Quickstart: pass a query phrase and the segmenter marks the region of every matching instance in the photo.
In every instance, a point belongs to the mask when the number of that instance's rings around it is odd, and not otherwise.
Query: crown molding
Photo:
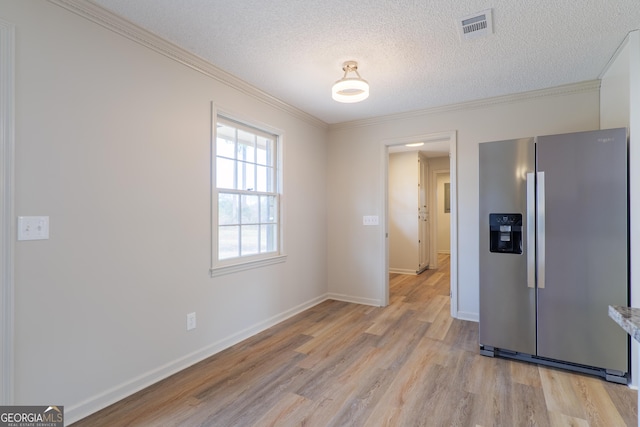
[[[599,91],[601,82],[600,80],[591,80],[588,81],[549,88],[477,100],[437,107],[377,117],[334,124],[329,125],[330,131],[341,130],[375,125],[387,122],[400,120],[455,111],[471,110],[501,104],[507,104],[540,98],[558,96],[562,96],[579,93]]]
[[[618,47],[600,74],[599,77],[600,81],[603,78],[625,49],[630,42],[630,38],[634,37],[634,34],[640,34],[640,30],[633,30],[627,34],[622,42]]]
[[[129,39],[133,41],[231,87],[264,103],[294,116],[318,128],[327,129],[328,124],[313,116],[274,97],[239,78],[217,67],[209,62],[115,14],[88,0],[47,0],[51,3],[61,7]]]

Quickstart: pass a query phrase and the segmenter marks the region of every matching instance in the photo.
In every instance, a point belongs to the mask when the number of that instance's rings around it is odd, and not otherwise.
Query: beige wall
[[[329,134],[328,168],[332,171],[328,178],[328,264],[329,292],[349,296],[354,300],[375,304],[384,302],[384,227],[362,227],[361,215],[374,214],[384,217],[384,143],[388,140],[440,132],[457,131],[458,229],[458,272],[457,295],[458,317],[477,320],[478,312],[478,142],[548,134],[597,129],[599,125],[599,87],[597,82],[572,87],[568,90],[553,90],[537,92],[524,97],[509,97],[461,106],[331,126]]]
[[[445,204],[445,183],[450,184],[450,178],[448,173],[437,173],[436,184],[437,189],[436,191],[437,197],[436,210],[435,214],[437,222],[437,252],[449,254],[451,249],[450,244],[450,229],[451,213],[444,210]]]
[[[16,98],[15,215],[46,215],[50,217],[50,240],[15,242],[15,404],[64,404],[68,423],[326,298],[327,293],[326,218],[326,128],[247,94],[46,1],[0,0],[0,18],[16,26]],[[210,102],[257,124],[264,124],[283,132],[284,162],[283,209],[287,262],[210,279]],[[197,329],[186,332],[186,313],[197,312]]]
[[[415,274],[419,267],[418,197],[419,168],[417,152],[389,153],[388,191],[389,205],[388,213],[389,239],[389,270],[396,273]]]

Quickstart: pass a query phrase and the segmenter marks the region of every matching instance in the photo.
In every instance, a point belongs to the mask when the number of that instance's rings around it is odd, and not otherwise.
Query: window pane
[[[260,251],[261,253],[270,252],[275,252],[277,249],[277,226],[274,224],[269,224],[267,225],[261,225],[260,229],[261,233],[260,246],[261,246]]]
[[[225,138],[219,137],[218,136],[216,144],[217,156],[227,157],[230,158],[234,158],[235,152],[235,144],[233,140]]]
[[[216,143],[216,156],[222,156],[231,158],[235,158],[235,128],[222,124],[218,124],[216,131],[217,138]]]
[[[216,132],[218,137],[224,137],[228,139],[234,140],[235,138],[235,127],[219,122],[217,123]]]
[[[232,225],[239,224],[239,196],[232,194],[220,193],[218,196],[218,220],[220,225]]]
[[[250,255],[259,253],[259,225],[251,225],[249,226],[241,226],[241,243],[242,241],[241,256]]]
[[[241,224],[257,224],[259,221],[259,196],[249,195],[242,195],[241,198]]]
[[[256,162],[261,165],[274,166],[274,140],[268,138],[257,136],[257,158]]]
[[[245,189],[251,191],[255,191],[256,189],[255,174],[255,165],[253,164],[247,164],[246,166],[245,185]]]
[[[240,255],[239,250],[239,226],[220,226],[218,229],[218,245],[219,259],[225,259],[237,257]]]
[[[275,196],[261,196],[260,201],[261,204],[260,209],[260,223],[273,223],[277,221],[277,201]]]
[[[234,180],[234,167],[236,162],[232,160],[221,158],[216,158],[216,184],[217,188],[222,188],[235,189]]]
[[[238,189],[252,191],[256,191],[255,174],[255,166],[256,165],[242,162],[238,162]]]
[[[257,178],[256,183],[257,187],[257,191],[266,192],[272,192],[275,190],[273,187],[272,169],[264,166],[257,166]]]
[[[242,130],[238,130],[238,159],[250,162],[255,163],[255,135]]]
[[[245,177],[246,167],[245,169],[246,164],[238,161],[237,166],[237,176],[236,180],[237,184],[237,189],[245,189]]]

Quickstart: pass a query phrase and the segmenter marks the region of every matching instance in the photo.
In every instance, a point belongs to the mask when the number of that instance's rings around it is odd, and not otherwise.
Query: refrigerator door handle
[[[526,173],[526,219],[527,223],[526,228],[526,240],[527,262],[527,284],[529,288],[535,288],[535,195],[535,177],[534,173]]]
[[[537,221],[536,225],[537,231],[537,249],[538,275],[537,279],[538,283],[538,288],[541,289],[545,288],[545,176],[543,171],[537,173]]]

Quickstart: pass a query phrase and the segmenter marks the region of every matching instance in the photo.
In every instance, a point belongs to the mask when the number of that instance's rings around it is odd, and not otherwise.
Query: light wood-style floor
[[[390,306],[379,308],[334,301],[327,301],[97,413],[76,423],[75,427],[126,426],[505,426],[637,426],[637,393],[626,386],[608,383],[601,379],[518,362],[480,356],[478,346],[478,324],[450,318],[448,256],[441,256],[440,269],[427,271],[418,276],[391,275]]]

